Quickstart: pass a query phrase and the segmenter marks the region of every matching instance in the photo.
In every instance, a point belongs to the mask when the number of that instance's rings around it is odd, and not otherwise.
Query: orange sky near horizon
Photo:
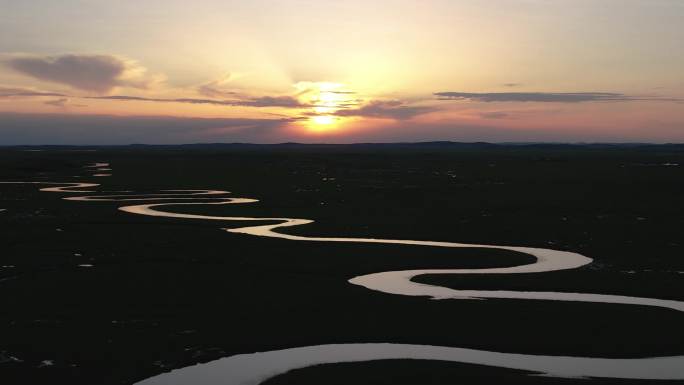
[[[135,125],[140,131],[114,139],[95,125],[87,140],[105,143],[189,141],[326,142],[456,140],[513,141],[629,141],[684,142],[684,25],[684,3],[675,0],[571,1],[503,0],[499,2],[434,0],[425,2],[409,1],[345,2],[292,0],[243,2],[204,0],[191,7],[179,0],[136,2],[16,2],[0,0],[3,12],[0,16],[0,144],[79,142],[67,125],[54,124],[53,134],[47,135],[34,126],[56,120],[78,122],[105,116],[110,127]],[[183,135],[164,130],[163,119],[176,118]]]

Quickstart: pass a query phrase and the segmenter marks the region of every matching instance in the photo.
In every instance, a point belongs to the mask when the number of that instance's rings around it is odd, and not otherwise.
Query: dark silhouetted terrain
[[[507,352],[600,357],[640,357],[684,354],[683,314],[673,311],[636,306],[505,300],[432,300],[383,294],[346,283],[359,274],[410,268],[465,268],[515,265],[529,260],[528,256],[499,250],[455,249],[377,245],[303,243],[228,233],[220,229],[235,224],[212,221],[144,217],[115,210],[122,203],[65,201],[59,198],[76,194],[40,192],[36,185],[0,185],[0,272],[0,383],[10,385],[68,384],[99,385],[128,384],[172,369],[235,354],[320,344],[355,342],[392,342],[454,346]],[[89,181],[103,184],[98,190],[152,192],[167,189],[226,189],[238,197],[258,198],[257,204],[181,207],[176,211],[230,215],[314,218],[315,224],[285,230],[295,234],[431,240],[543,247],[575,251],[595,259],[595,263],[577,270],[525,275],[421,276],[416,281],[458,288],[602,293],[684,300],[684,147],[680,145],[513,145],[431,143],[386,145],[204,145],[168,146],[0,148],[0,181]],[[650,384],[654,381],[595,381],[533,377],[517,371],[448,363],[383,361],[367,363],[331,365],[300,370],[268,380],[268,384]],[[93,162],[110,162],[113,176],[93,178],[82,167]]]

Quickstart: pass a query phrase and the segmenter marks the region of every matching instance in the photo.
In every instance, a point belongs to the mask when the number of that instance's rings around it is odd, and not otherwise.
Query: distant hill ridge
[[[200,149],[245,148],[344,148],[359,148],[363,147],[370,148],[376,147],[381,148],[438,148],[473,149],[490,149],[511,147],[520,148],[555,149],[590,148],[597,149],[640,148],[665,148],[673,150],[678,149],[684,150],[684,143],[667,143],[663,144],[643,143],[572,143],[550,142],[504,142],[498,143],[478,142],[429,141],[424,142],[356,143],[347,144],[329,143],[304,143],[290,142],[270,144],[244,143],[237,142],[233,143],[200,143],[178,144],[142,144],[138,143],[125,145],[10,145],[6,146],[0,145],[0,148],[37,149],[61,148],[59,149],[92,147],[105,148],[194,148]]]

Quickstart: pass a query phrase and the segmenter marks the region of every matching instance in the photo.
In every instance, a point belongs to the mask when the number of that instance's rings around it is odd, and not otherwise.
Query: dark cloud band
[[[439,99],[444,100],[466,100],[484,102],[544,102],[567,103],[592,102],[603,101],[628,101],[645,100],[668,101],[676,101],[676,99],[655,97],[644,97],[632,96],[620,93],[596,92],[582,92],[564,93],[542,92],[509,92],[487,93],[451,92],[438,92],[433,94]]]
[[[59,56],[26,56],[12,57],[5,61],[6,66],[21,74],[32,77],[39,80],[66,85],[75,89],[98,93],[107,93],[119,86],[127,86],[141,88],[145,88],[147,84],[146,79],[133,79],[126,76],[130,71],[144,72],[144,70],[128,61],[109,55],[78,55],[71,54]]]
[[[34,90],[23,88],[14,88],[0,87],[0,98],[25,97],[65,97],[66,95],[60,93],[36,91]]]
[[[352,116],[378,118],[384,118],[400,120],[410,119],[417,116],[435,111],[436,107],[420,106],[406,106],[402,101],[394,100],[387,101],[375,100],[377,101],[372,101],[362,107],[350,109],[342,109],[335,112],[334,115],[339,116]]]
[[[173,103],[203,104],[225,106],[267,107],[299,108],[310,107],[301,103],[295,98],[287,96],[266,96],[254,98],[249,98],[241,100],[225,100],[194,98],[152,98],[132,96],[122,95],[112,95],[110,96],[87,97],[90,99],[127,101],[145,101],[150,102]]]

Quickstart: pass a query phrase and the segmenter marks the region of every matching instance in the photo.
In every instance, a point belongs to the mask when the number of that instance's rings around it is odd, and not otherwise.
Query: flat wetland
[[[84,194],[41,192],[38,185],[0,185],[0,304],[0,383],[10,385],[70,384],[97,385],[130,384],[173,369],[239,354],[321,344],[380,342],[449,346],[512,353],[622,358],[684,355],[684,314],[668,309],[626,305],[529,300],[441,300],[385,294],[347,283],[353,276],[391,270],[502,267],[530,263],[533,257],[511,251],[473,248],[452,249],[396,245],[290,241],[223,232],[245,223],[139,216],[117,210],[124,202],[69,202],[60,198]],[[577,292],[684,300],[684,145],[502,145],[430,143],[409,145],[223,145],[87,147],[0,147],[0,181],[100,182],[93,195],[123,191],[142,194],[174,189],[217,189],[231,191],[231,197],[260,199],[250,204],[177,206],[173,212],[226,216],[308,218],[316,222],[287,230],[283,233],[311,236],[406,239],[549,248],[577,252],[595,260],[579,269],[533,274],[470,275],[423,275],[413,281],[460,289]],[[323,365],[297,370],[269,379],[266,384],[662,384],[676,381],[594,380],[548,378],[516,370],[434,361],[383,361]],[[96,177],[85,165],[109,162],[111,177]]]

